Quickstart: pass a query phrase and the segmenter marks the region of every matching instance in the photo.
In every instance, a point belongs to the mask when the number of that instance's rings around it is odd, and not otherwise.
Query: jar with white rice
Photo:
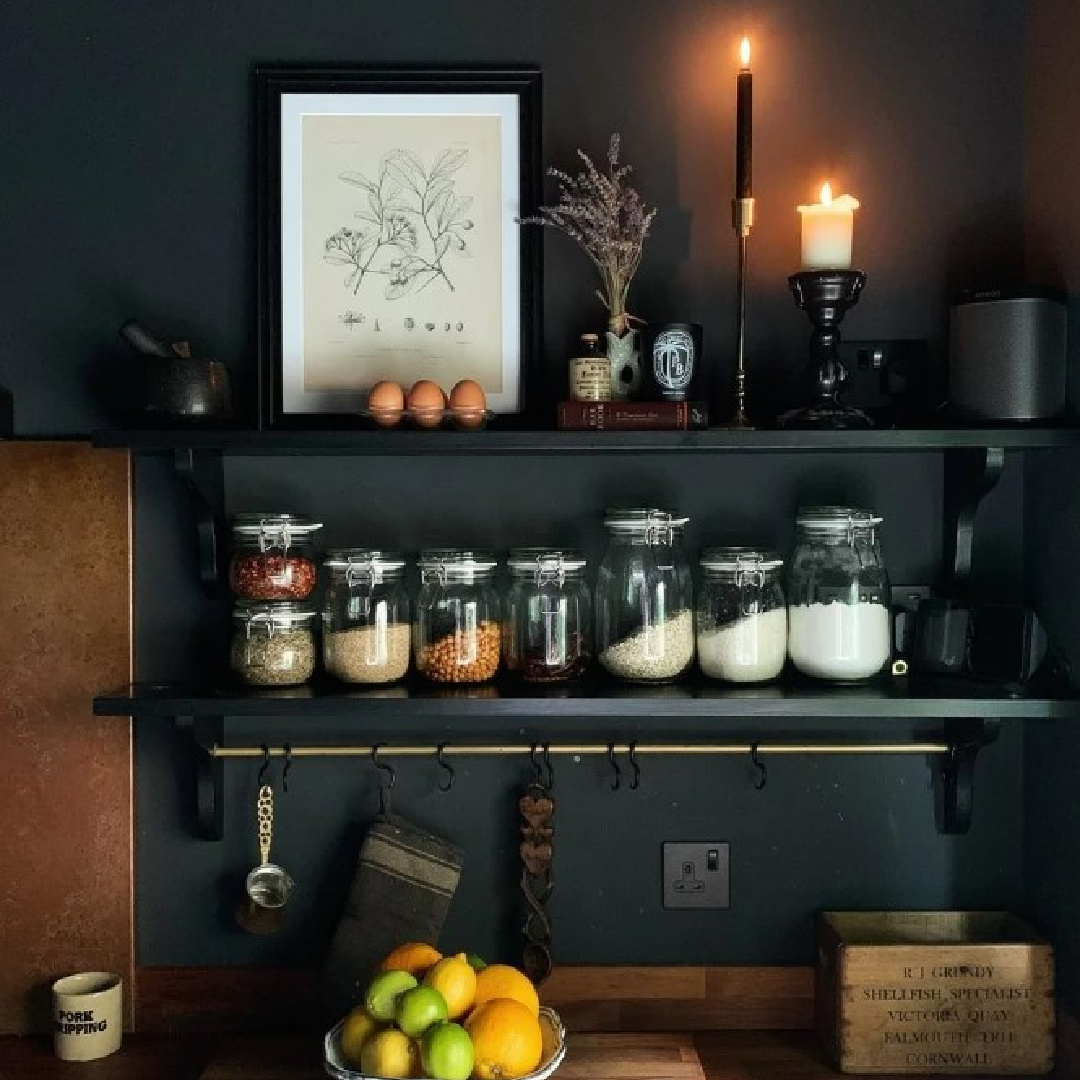
[[[787,611],[782,579],[783,561],[776,553],[744,547],[716,547],[704,549],[700,558],[701,581],[696,610],[696,638],[698,662],[702,672],[710,678],[741,684],[761,683],[776,678],[783,670],[787,655]]]

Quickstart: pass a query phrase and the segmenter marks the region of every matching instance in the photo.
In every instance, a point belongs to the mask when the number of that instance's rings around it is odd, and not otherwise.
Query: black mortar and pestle
[[[129,320],[119,330],[120,337],[144,360],[141,408],[150,418],[162,421],[209,422],[228,420],[232,415],[228,370],[222,361],[190,357],[186,344],[167,345],[134,320]]]

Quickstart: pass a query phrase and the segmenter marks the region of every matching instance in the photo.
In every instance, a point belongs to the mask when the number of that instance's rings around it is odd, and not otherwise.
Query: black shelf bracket
[[[1004,467],[1005,457],[1004,447],[991,447],[949,450],[945,456],[943,565],[945,569],[947,595],[955,599],[963,599],[969,594],[976,513],[982,501],[997,485]]]
[[[207,594],[213,597],[219,596],[225,579],[224,484],[222,455],[220,451],[187,448],[174,450],[174,467],[189,496],[195,524],[200,583]]]
[[[225,817],[224,812],[224,759],[212,756],[208,751],[211,747],[221,745],[224,738],[225,721],[223,717],[190,717],[178,716],[175,721],[178,729],[189,734],[193,742],[195,782],[195,822],[197,835],[204,840],[221,841],[224,836]]]
[[[949,753],[942,758],[938,777],[936,805],[936,822],[939,833],[943,835],[964,835],[968,833],[973,818],[975,769],[977,759],[981,750],[995,741],[1000,733],[1000,721],[976,719],[951,719],[945,721],[945,740],[950,746]]]

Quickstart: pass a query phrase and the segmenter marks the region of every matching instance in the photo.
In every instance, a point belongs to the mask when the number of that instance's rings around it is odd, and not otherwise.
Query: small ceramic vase
[[[629,330],[620,336],[609,330],[606,333],[607,352],[611,373],[612,399],[618,401],[628,400],[640,387],[642,378],[639,337],[638,330]]]

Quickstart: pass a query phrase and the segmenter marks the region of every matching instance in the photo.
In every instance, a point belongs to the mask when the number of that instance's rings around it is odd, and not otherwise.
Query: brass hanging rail
[[[612,752],[639,755],[786,755],[809,754],[838,755],[947,755],[954,749],[948,742],[902,743],[713,743],[591,743],[467,744],[395,745],[387,743],[364,745],[327,745],[237,746],[210,745],[205,748],[210,757],[217,759],[280,757],[371,757],[374,751],[381,757],[428,757],[441,753],[446,756],[501,756],[528,755],[538,748],[552,755],[606,755]]]

